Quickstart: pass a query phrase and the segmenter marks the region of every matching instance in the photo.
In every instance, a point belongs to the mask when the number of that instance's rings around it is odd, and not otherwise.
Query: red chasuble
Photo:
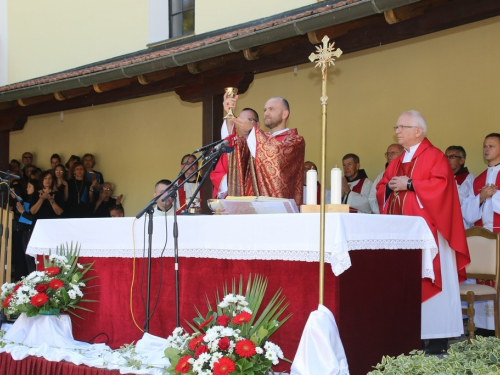
[[[254,127],[257,143],[255,159],[251,156],[245,137],[231,135],[234,147],[234,152],[228,156],[228,195],[235,196],[268,196],[282,198],[294,199],[298,207],[302,204],[303,192],[303,167],[305,151],[305,142],[302,136],[299,136],[296,129],[286,131],[275,136]]]
[[[398,214],[423,217],[431,230],[438,244],[437,230],[446,239],[450,247],[455,251],[459,282],[466,280],[465,268],[470,262],[470,258],[465,235],[457,188],[452,170],[445,155],[431,144],[426,137],[418,147],[410,163],[402,163],[404,153],[397,159],[390,163],[377,187],[377,197],[380,207],[380,212],[386,214]],[[435,277],[434,283],[428,278],[422,279],[422,303],[442,291],[442,279],[438,254],[433,261]],[[391,192],[383,209],[382,208],[385,196],[387,184],[392,177],[404,175],[412,178],[414,191]],[[421,209],[417,200],[417,195],[423,207]]]

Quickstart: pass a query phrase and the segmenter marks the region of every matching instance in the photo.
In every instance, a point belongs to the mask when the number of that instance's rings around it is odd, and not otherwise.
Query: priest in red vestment
[[[377,197],[381,212],[385,214],[419,216],[424,218],[434,235],[438,248],[438,253],[433,260],[434,278],[422,276],[422,318],[421,335],[422,339],[431,339],[425,350],[432,353],[446,351],[448,337],[460,336],[463,332],[463,326],[460,301],[459,283],[465,280],[465,267],[470,263],[470,259],[465,235],[457,189],[453,173],[445,155],[426,138],[427,125],[421,114],[415,110],[403,113],[399,118],[395,129],[398,140],[405,150],[401,156],[390,163],[377,187]]]
[[[264,112],[264,124],[271,130],[267,133],[259,128],[256,121],[251,121],[241,116],[222,125],[221,136],[230,140],[234,150],[227,163],[228,173],[227,177],[228,195],[233,196],[267,196],[294,199],[298,207],[302,204],[303,185],[302,180],[302,173],[305,151],[305,142],[302,136],[299,136],[296,129],[288,129],[286,124],[290,111],[289,104],[284,98],[276,97],[268,100],[265,105]],[[224,97],[224,106],[227,113],[230,108],[234,108],[238,97],[232,98]],[[216,188],[218,183],[212,179]],[[236,130],[241,134],[238,136]]]

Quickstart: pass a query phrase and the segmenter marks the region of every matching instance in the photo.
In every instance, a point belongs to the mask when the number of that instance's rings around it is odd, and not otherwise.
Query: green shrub
[[[375,370],[368,373],[368,375],[431,375],[449,375],[453,374],[462,375],[479,375],[500,374],[500,340],[495,337],[479,337],[470,344],[466,341],[453,344],[448,350],[448,354],[440,358],[436,356],[426,356],[424,352],[420,350],[414,350],[408,355],[401,355],[397,357],[384,356],[381,362],[375,366]]]

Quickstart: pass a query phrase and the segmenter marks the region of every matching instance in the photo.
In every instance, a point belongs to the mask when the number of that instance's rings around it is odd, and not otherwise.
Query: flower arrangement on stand
[[[78,244],[69,246],[67,244],[56,248],[55,254],[49,253],[49,257],[43,256],[44,268],[38,271],[34,271],[17,283],[6,283],[2,285],[0,299],[4,312],[9,315],[18,315],[25,312],[27,317],[32,317],[41,314],[52,314],[59,315],[61,310],[79,317],[72,309],[91,310],[77,305],[81,302],[97,302],[93,300],[84,299],[82,289],[86,287],[86,283],[97,276],[84,278],[85,274],[90,270],[94,263],[82,264],[78,263],[80,249]]]
[[[252,283],[251,275],[248,281],[245,295],[243,295],[243,283],[241,277],[237,293],[234,280],[232,287],[232,293],[227,293],[227,285],[223,289],[225,297],[221,300],[217,291],[216,300],[217,307],[214,312],[207,297],[208,314],[204,317],[197,308],[198,317],[193,319],[195,325],[187,323],[194,332],[190,334],[180,327],[176,328],[167,340],[168,346],[164,354],[169,358],[171,366],[165,370],[171,374],[227,375],[231,374],[246,375],[267,375],[271,371],[271,367],[278,364],[280,359],[286,360],[279,346],[269,341],[269,337],[290,318],[291,314],[278,321],[288,305],[281,295],[281,289],[277,291],[266,307],[260,307],[267,287],[267,279],[257,275]]]

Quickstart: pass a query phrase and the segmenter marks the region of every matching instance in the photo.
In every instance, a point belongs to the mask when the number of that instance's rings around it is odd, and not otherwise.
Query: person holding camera
[[[41,174],[40,179],[40,184],[42,188],[38,193],[38,199],[36,202],[30,209],[31,214],[35,215],[36,219],[51,219],[60,217],[64,211],[62,207],[64,199],[62,194],[57,189],[55,186],[55,180],[52,175],[51,171],[46,171]]]

